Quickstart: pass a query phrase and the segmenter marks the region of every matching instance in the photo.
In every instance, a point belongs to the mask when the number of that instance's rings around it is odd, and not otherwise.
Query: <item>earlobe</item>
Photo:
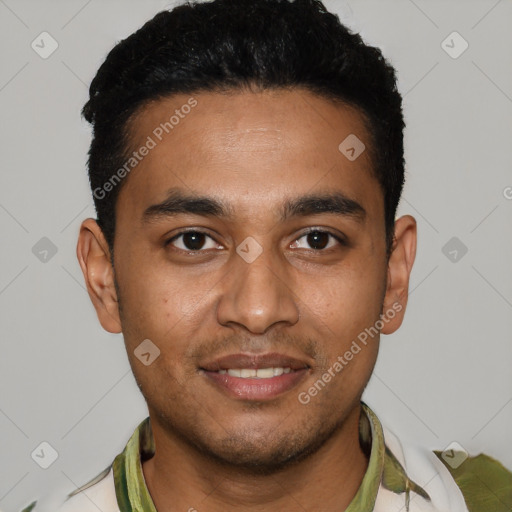
[[[384,334],[390,334],[396,331],[402,323],[407,305],[410,274],[415,260],[417,240],[417,228],[415,219],[411,215],[406,215],[395,221],[395,234],[393,246],[388,263],[388,272],[387,285],[382,314],[384,322],[384,326],[381,331]]]
[[[114,282],[114,273],[110,257],[110,252],[101,228],[94,219],[90,218],[82,221],[77,246],[77,257],[82,270],[90,298],[95,308],[99,320],[104,329],[112,333],[120,333],[122,329],[120,320],[117,294]]]

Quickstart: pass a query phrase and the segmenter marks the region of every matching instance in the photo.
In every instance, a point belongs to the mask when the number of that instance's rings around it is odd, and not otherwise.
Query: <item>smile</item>
[[[256,369],[252,368],[236,369],[222,369],[217,372],[221,375],[228,374],[229,376],[247,379],[247,378],[266,379],[270,379],[277,376],[290,373],[292,369],[288,367],[268,367],[270,368]]]
[[[228,354],[199,363],[199,372],[203,374],[216,390],[227,396],[238,400],[255,401],[268,401],[286,393],[297,387],[310,373],[312,360],[301,354],[285,354],[273,352],[264,354],[246,353],[240,353]]]

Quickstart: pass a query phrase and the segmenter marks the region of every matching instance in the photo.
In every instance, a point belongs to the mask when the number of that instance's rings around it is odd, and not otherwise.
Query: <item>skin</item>
[[[368,150],[351,162],[337,148],[349,134],[355,134],[369,147],[370,142],[360,112],[345,105],[337,104],[304,90],[281,91],[194,94],[198,104],[130,173],[118,197],[113,271],[107,243],[94,219],[83,221],[76,252],[101,325],[109,332],[123,333],[129,359],[138,384],[148,404],[156,447],[155,456],[142,464],[146,483],[159,512],[195,508],[199,511],[345,510],[356,493],[369,463],[357,441],[361,396],[373,370],[379,347],[379,335],[372,339],[308,404],[299,403],[298,394],[308,390],[348,350],[353,340],[395,304],[403,308],[381,328],[388,335],[400,327],[407,302],[409,278],[416,251],[416,221],[406,214],[395,222],[395,241],[389,260],[386,253],[383,192],[373,174]],[[282,352],[306,361],[310,368],[296,387],[266,402],[236,400],[212,384],[199,369],[199,362],[238,352]],[[141,217],[146,208],[164,200],[172,187],[225,201],[233,207],[234,216],[228,219],[188,214],[160,217],[145,223]],[[362,220],[353,216],[324,213],[280,220],[279,213],[285,200],[314,192],[339,192],[358,202],[367,212]],[[188,95],[178,95],[145,106],[130,125],[135,150],[157,126],[189,100]],[[200,254],[187,254],[183,236],[166,245],[184,227],[207,233]],[[160,356],[149,366],[142,365],[133,352],[145,338],[160,348]],[[248,237],[253,237],[264,250],[252,264],[243,260],[235,250]],[[328,236],[320,250],[304,233],[311,226],[345,238],[347,246]]]

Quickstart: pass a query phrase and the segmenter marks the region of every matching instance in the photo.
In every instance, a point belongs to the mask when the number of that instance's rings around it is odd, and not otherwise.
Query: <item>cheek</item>
[[[121,281],[122,313],[123,334],[128,351],[133,353],[137,346],[145,339],[151,340],[160,350],[157,367],[171,371],[175,375],[187,369],[182,368],[191,341],[199,337],[208,313],[214,309],[210,291],[214,284],[210,279],[196,279],[182,272],[173,272],[171,276],[169,271],[155,265],[144,271],[133,273],[131,279]],[[138,362],[134,360],[134,365],[139,366]]]
[[[304,298],[305,312],[311,316],[311,321],[315,324],[315,317],[319,325],[323,323],[330,336],[337,335],[344,340],[351,336],[356,336],[362,330],[372,324],[378,319],[381,309],[385,275],[370,267],[348,265],[326,276],[316,276],[314,280],[303,281],[299,296]]]
[[[119,274],[120,289],[126,321],[133,323],[135,321],[148,325],[164,326],[185,315],[191,310],[201,290],[194,291],[194,282],[183,278],[183,273],[177,272],[170,273],[169,269],[146,260],[138,264],[134,261],[125,263]]]
[[[123,284],[123,291],[131,307],[135,307],[148,311],[167,309],[169,313],[179,317],[191,313],[203,303],[203,299],[207,299],[209,290],[213,290],[218,283],[221,276],[217,269],[193,264],[193,258],[188,265],[181,266],[171,262],[170,257],[163,251],[159,249],[147,254],[134,254],[130,259],[126,259],[120,267],[119,279]]]

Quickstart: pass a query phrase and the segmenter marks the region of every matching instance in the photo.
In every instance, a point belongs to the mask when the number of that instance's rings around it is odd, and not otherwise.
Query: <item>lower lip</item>
[[[231,396],[237,399],[259,401],[269,400],[289,391],[296,386],[306,375],[309,369],[303,369],[266,379],[248,378],[233,377],[228,374],[220,374],[217,372],[202,370],[205,375]]]

